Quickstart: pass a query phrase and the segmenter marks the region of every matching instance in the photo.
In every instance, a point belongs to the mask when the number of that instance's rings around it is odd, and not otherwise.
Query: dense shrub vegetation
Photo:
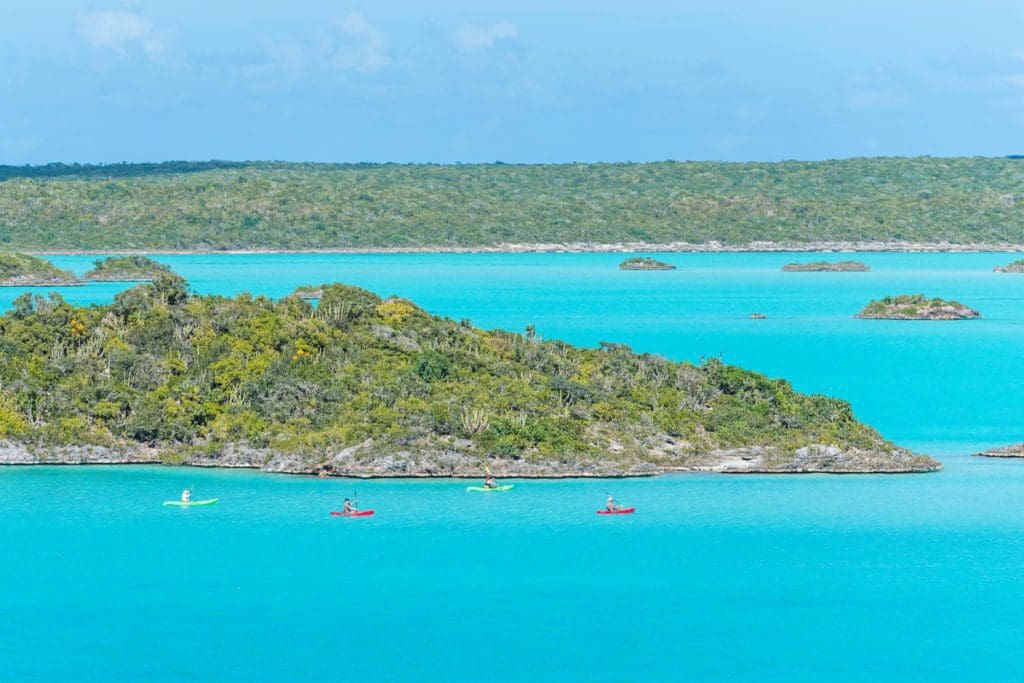
[[[926,297],[922,294],[888,296],[869,302],[857,317],[870,318],[917,319],[952,319],[980,317],[978,312],[957,301]]]
[[[644,456],[646,438],[663,434],[696,450],[762,444],[793,449],[812,442],[881,450],[892,447],[874,431],[855,420],[847,402],[795,393],[789,384],[711,360],[699,366],[634,352],[616,343],[589,350],[504,331],[482,331],[467,324],[431,316],[406,299],[383,299],[365,290],[337,284],[324,286],[317,307],[295,296],[276,301],[244,294],[234,298],[191,295],[181,277],[162,274],[152,283],[125,290],[110,305],[74,307],[57,296],[23,295],[0,321],[0,437],[34,444],[149,444],[177,454],[238,444],[297,453],[314,453],[371,439],[398,450],[429,449],[446,440],[471,438],[480,457],[531,458]]]
[[[494,165],[342,165],[226,162],[91,166],[0,167],[0,246],[28,250],[377,248],[382,247],[469,247],[513,243],[721,242],[726,243],[890,240],[963,243],[1004,242],[1024,245],[1024,160],[1004,158],[861,158],[837,161],[764,163],[671,162],[636,164]]]
[[[136,281],[151,280],[161,274],[167,274],[171,272],[168,266],[141,255],[108,257],[96,260],[92,269],[85,273],[84,279],[94,281]]]

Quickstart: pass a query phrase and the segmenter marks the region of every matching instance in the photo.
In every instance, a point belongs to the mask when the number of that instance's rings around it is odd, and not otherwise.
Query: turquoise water
[[[713,356],[852,401],[857,414],[903,445],[937,453],[947,466],[941,474],[885,476],[668,476],[650,480],[521,482],[508,494],[470,494],[459,481],[330,481],[256,473],[144,467],[0,468],[0,680],[84,681],[243,680],[477,681],[1024,681],[1024,618],[1024,463],[965,457],[979,447],[1024,440],[1021,345],[1024,328],[1024,278],[990,272],[1013,255],[864,255],[874,272],[863,274],[782,274],[780,266],[805,254],[671,255],[681,270],[655,273],[619,272],[620,255],[231,255],[162,257],[203,293],[284,295],[300,284],[339,280],[411,298],[435,313],[514,330],[533,323],[543,336],[588,345],[607,339],[681,360]],[[871,297],[918,292],[958,299],[983,311],[984,320],[952,323],[865,322],[851,318]],[[371,519],[335,519],[327,514],[353,492],[379,513]],[[159,505],[193,484],[198,498],[220,496],[217,507],[182,510]],[[83,303],[108,301],[122,286],[98,285],[64,290],[65,297]],[[609,490],[639,513],[610,519],[593,514]],[[53,261],[83,272],[91,259],[59,256]],[[0,307],[20,292],[0,289]],[[770,319],[747,320],[757,310]]]
[[[482,326],[520,330],[533,323],[541,335],[591,346],[602,340],[631,344],[635,349],[693,361],[710,356],[792,381],[797,390],[825,393],[851,401],[858,416],[900,444],[941,456],[1024,440],[1024,401],[1018,400],[1024,380],[1024,276],[993,274],[992,267],[1019,258],[1013,254],[865,254],[856,256],[874,268],[870,273],[781,273],[780,267],[791,260],[814,260],[814,254],[678,254],[659,256],[680,266],[671,272],[625,272],[616,270],[623,254],[212,255],[159,257],[189,279],[199,292],[231,295],[245,290],[278,298],[302,284],[342,281],[414,300],[433,313],[469,319]],[[857,320],[852,317],[868,300],[886,295],[917,292],[959,300],[982,311],[984,320],[932,323]],[[94,285],[61,290],[68,299],[79,302],[108,301],[123,285]],[[56,264],[84,273],[92,257],[54,257]],[[7,306],[22,290],[0,289],[0,306]],[[755,310],[769,316],[768,320],[748,320]]]
[[[321,480],[255,473],[147,467],[0,468],[0,537],[4,541],[0,573],[0,679],[16,681],[327,680],[392,681],[1023,681],[1024,597],[1024,470],[1019,463],[950,456],[945,472],[931,475],[763,476],[677,475],[650,480],[521,482],[508,494],[467,494],[464,482]],[[354,490],[378,514],[370,519],[336,519],[327,514]],[[160,503],[193,484],[199,497],[220,496],[219,506],[194,509],[163,508]],[[609,488],[621,501],[639,506],[637,515],[610,518],[594,515]]]

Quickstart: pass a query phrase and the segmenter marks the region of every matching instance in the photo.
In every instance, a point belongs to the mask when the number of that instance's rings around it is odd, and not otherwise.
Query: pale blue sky
[[[0,163],[99,162],[186,159],[442,162],[545,162],[683,159],[758,160],[830,158],[871,155],[998,155],[1024,152],[1024,1],[737,0],[691,1],[462,0],[346,2],[342,0],[137,0],[5,0],[0,11]]]

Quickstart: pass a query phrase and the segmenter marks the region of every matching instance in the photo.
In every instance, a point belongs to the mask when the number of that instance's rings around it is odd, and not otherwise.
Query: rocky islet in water
[[[112,256],[95,261],[92,269],[85,273],[83,280],[97,282],[139,282],[152,281],[155,277],[171,273],[170,267],[145,256],[139,255],[129,255],[127,256]]]
[[[1020,259],[1003,266],[997,266],[994,268],[994,272],[1001,273],[1024,273],[1024,259]]]
[[[635,257],[627,259],[620,263],[619,268],[623,270],[675,270],[676,266],[672,264],[654,259],[650,257]]]
[[[890,296],[871,301],[856,317],[866,319],[910,320],[960,320],[981,318],[981,313],[956,301],[949,301],[938,298],[927,298],[921,294]]]
[[[0,254],[0,286],[11,287],[36,287],[81,285],[82,283],[72,272],[60,269],[48,261],[38,257],[24,254],[7,252]]]
[[[871,268],[862,262],[849,260],[847,261],[832,262],[826,261],[819,261],[804,263],[788,263],[781,269],[785,272],[869,272]]]
[[[983,457],[1004,458],[1024,458],[1024,443],[1020,443],[1002,447],[985,450],[974,454],[977,456]]]

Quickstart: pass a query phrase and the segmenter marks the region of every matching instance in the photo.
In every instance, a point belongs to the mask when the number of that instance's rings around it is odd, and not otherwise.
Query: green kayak
[[[467,491],[474,492],[499,492],[511,490],[514,486],[509,484],[491,488],[479,486],[473,486],[467,487]]]
[[[176,501],[165,501],[162,505],[167,506],[190,507],[212,505],[217,503],[219,499],[214,498],[212,499],[201,500],[188,502]]]

